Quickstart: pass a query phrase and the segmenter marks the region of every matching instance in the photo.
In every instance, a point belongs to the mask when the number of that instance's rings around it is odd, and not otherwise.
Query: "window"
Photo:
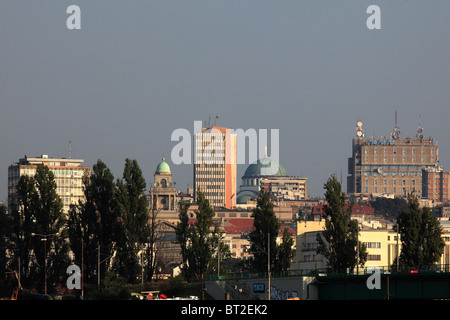
[[[366,248],[381,248],[381,243],[379,242],[365,242]]]
[[[367,257],[367,260],[370,261],[380,261],[381,259],[381,255],[370,255],[370,253]]]

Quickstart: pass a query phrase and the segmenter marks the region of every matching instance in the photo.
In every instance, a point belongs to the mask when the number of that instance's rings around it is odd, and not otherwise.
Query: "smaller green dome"
[[[169,173],[171,172],[169,166],[165,160],[165,158],[163,157],[161,162],[158,165],[156,171],[156,173],[160,173],[164,172]]]

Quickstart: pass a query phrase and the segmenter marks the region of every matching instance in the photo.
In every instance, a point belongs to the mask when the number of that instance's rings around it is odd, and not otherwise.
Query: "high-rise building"
[[[71,204],[77,204],[79,200],[84,198],[82,179],[85,173],[90,173],[90,167],[82,165],[84,161],[83,159],[49,158],[47,154],[40,157],[35,157],[31,158],[26,156],[13,165],[9,166],[8,171],[8,206],[12,207],[15,202],[16,190],[16,186],[19,180],[22,175],[35,176],[37,165],[40,164],[46,165],[53,172],[57,188],[57,192],[63,203],[63,209],[65,213],[68,213]]]
[[[448,195],[449,187],[449,172],[444,172],[441,167],[433,167],[431,168],[424,168],[422,171],[422,198],[430,200],[434,200],[436,202],[447,202],[449,199],[449,193]]]
[[[194,198],[197,202],[198,189],[202,192],[212,207],[224,207],[230,209],[236,206],[236,185],[237,167],[236,160],[237,138],[236,134],[232,134],[228,128],[214,126],[210,128],[202,128],[201,132],[195,133],[194,140]]]
[[[412,138],[407,137],[404,139],[399,139],[399,128],[395,126],[393,134],[388,138],[384,137],[376,139],[374,138],[365,138],[362,128],[362,122],[358,119],[356,132],[358,137],[352,139],[352,157],[348,159],[347,193],[358,194],[391,194],[397,196],[405,196],[410,193],[412,193],[421,198],[422,194],[422,169],[434,167],[438,166],[438,147],[432,138],[423,138],[422,129],[419,125],[416,137]]]

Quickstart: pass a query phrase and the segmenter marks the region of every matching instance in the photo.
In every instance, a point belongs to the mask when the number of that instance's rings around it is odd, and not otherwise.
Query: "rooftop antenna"
[[[71,159],[71,142],[69,139],[69,159]]]
[[[208,120],[205,121],[205,125],[206,129],[210,129],[211,127],[211,117],[209,114]]]
[[[421,115],[419,115],[419,125],[417,131],[416,137],[421,140],[423,139],[423,129],[421,125]]]
[[[392,135],[395,140],[399,139],[400,132],[397,122],[397,111],[395,111],[395,124],[394,131]]]
[[[364,132],[362,128],[363,123],[362,122],[359,118],[357,121],[356,132],[358,138],[363,137],[364,137]]]

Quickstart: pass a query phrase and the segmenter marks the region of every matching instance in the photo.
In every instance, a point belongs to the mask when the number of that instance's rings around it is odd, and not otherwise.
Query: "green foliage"
[[[317,236],[318,246],[317,253],[322,254],[328,261],[328,268],[341,272],[348,268],[353,269],[358,263],[357,249],[359,252],[359,263],[362,267],[366,261],[367,253],[365,246],[358,242],[358,234],[359,230],[357,221],[351,218],[353,208],[353,204],[345,209],[346,196],[341,190],[341,185],[333,175],[323,187],[326,191],[325,196],[327,203],[324,207],[325,228],[323,232]]]
[[[252,214],[254,221],[254,230],[249,235],[249,239],[251,244],[250,251],[254,256],[250,261],[250,268],[254,271],[260,273],[264,273],[268,271],[269,263],[270,262],[270,269],[276,272],[282,272],[288,270],[295,252],[292,248],[293,242],[291,236],[287,230],[283,233],[282,243],[278,246],[276,242],[281,224],[275,215],[273,208],[273,204],[270,200],[268,194],[263,188],[257,200],[257,205]],[[267,258],[270,254],[270,261]]]
[[[288,230],[289,229],[284,229],[282,237],[282,243],[278,246],[277,251],[277,262],[274,268],[274,272],[282,272],[286,271],[290,268],[291,262],[295,254],[295,250],[292,249],[294,242],[291,235]]]
[[[257,205],[252,214],[252,218],[254,218],[254,230],[249,235],[249,239],[251,244],[250,248],[253,258],[251,261],[251,266],[254,271],[261,273],[268,272],[268,255],[270,255],[270,270],[273,270],[277,255],[277,249],[276,240],[280,226],[280,223],[274,214],[273,205],[270,201],[268,193],[264,190],[261,190],[261,192],[257,199]]]
[[[11,216],[12,220],[12,230],[10,238],[13,257],[9,267],[20,272],[23,286],[39,283],[41,291],[43,287],[45,275],[49,284],[58,282],[65,271],[70,262],[68,254],[69,248],[67,241],[67,223],[62,202],[56,191],[57,186],[53,174],[47,166],[37,165],[35,176],[21,176],[16,187],[17,197],[13,200]]]
[[[184,204],[180,203],[180,223],[178,223],[176,232],[177,236],[177,241],[180,245],[184,263],[183,267],[183,271],[189,280],[194,280],[199,281],[202,285],[202,299],[204,296],[204,283],[212,261],[213,256],[217,249],[219,237],[218,226],[213,223],[214,212],[208,201],[199,189],[197,199],[198,208],[194,211],[196,218],[194,223],[190,224],[188,219],[187,212],[188,206]]]
[[[147,201],[144,194],[146,187],[145,179],[143,177],[142,172],[136,160],[132,160],[126,159],[122,180],[117,180],[117,196],[120,213],[121,229],[121,233],[117,244],[124,249],[119,252],[116,267],[118,272],[128,278],[128,282],[135,282],[140,268],[139,264],[140,258],[138,255],[139,250],[143,248],[144,244],[147,240],[149,235],[147,224],[148,224],[148,212]]]
[[[69,231],[71,248],[75,255],[75,261],[81,266],[81,249],[83,243],[84,251],[84,269],[85,279],[92,282],[97,281],[99,253],[101,262],[100,267],[100,275],[102,280],[109,268],[110,260],[116,249],[118,241],[123,234],[124,225],[122,224],[121,213],[117,197],[116,186],[114,182],[114,177],[109,169],[103,161],[99,160],[94,164],[92,174],[83,178],[85,201],[80,201],[78,205],[71,206],[69,214]],[[100,253],[97,251],[100,246]]]
[[[11,236],[12,232],[12,217],[7,213],[7,209],[4,205],[0,204],[0,288],[4,286],[7,283],[8,279],[7,275],[8,261],[7,255],[9,246],[9,240]]]
[[[395,231],[398,224],[398,230],[402,244],[399,260],[401,265],[408,266],[427,266],[435,264],[441,258],[445,244],[442,238],[442,228],[437,218],[432,214],[430,209],[425,207],[421,213],[417,198],[409,194],[408,199],[409,212],[402,212],[397,219],[397,225],[393,227]]]
[[[392,199],[379,197],[369,203],[374,209],[374,213],[385,218],[397,218],[400,213],[405,212],[409,212],[408,204],[406,200],[402,198],[396,198]]]

